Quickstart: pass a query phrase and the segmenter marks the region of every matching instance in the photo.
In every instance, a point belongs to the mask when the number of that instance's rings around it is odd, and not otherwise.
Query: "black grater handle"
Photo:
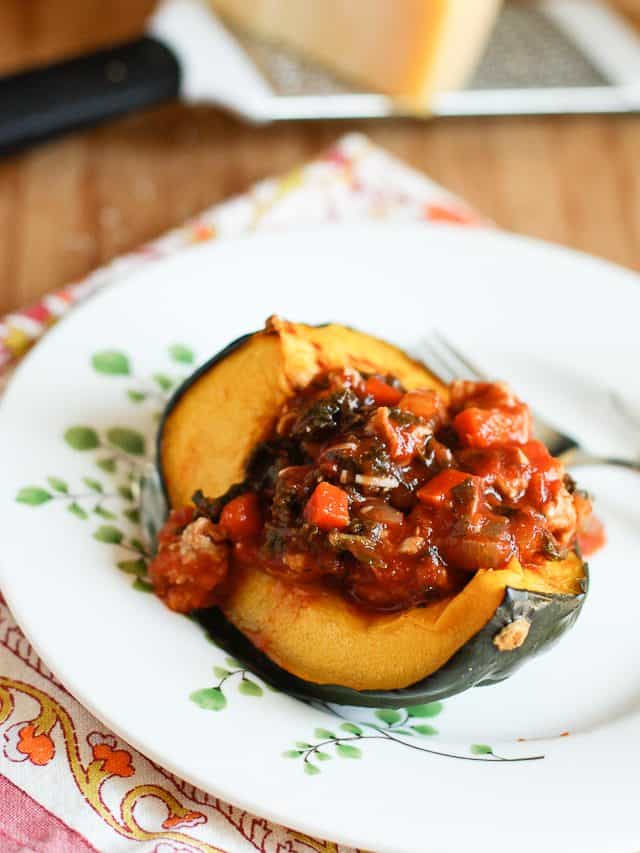
[[[145,37],[119,46],[38,69],[0,79],[0,154],[12,153],[76,129],[93,126],[115,117],[173,99],[179,94],[181,73],[177,59],[167,46],[152,38]]]

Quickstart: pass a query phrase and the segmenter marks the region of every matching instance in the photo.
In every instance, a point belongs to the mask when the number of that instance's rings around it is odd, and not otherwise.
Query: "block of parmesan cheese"
[[[345,80],[363,88],[409,99],[418,106],[427,107],[434,93],[462,87],[482,54],[502,0],[211,0],[218,14],[232,25],[323,65]]]

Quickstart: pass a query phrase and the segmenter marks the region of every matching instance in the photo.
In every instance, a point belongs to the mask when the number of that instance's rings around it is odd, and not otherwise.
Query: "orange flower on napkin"
[[[55,747],[52,739],[48,733],[38,733],[35,722],[19,723],[9,728],[5,734],[6,745],[5,753],[9,760],[17,762],[28,760],[34,765],[41,766],[48,764],[53,758],[55,753]]]
[[[103,735],[97,732],[94,732],[88,736],[88,741],[91,746],[94,759],[103,763],[101,769],[106,775],[127,778],[133,775],[135,771],[131,761],[131,755],[128,751],[120,749],[116,749],[116,742],[115,738],[109,735]]]

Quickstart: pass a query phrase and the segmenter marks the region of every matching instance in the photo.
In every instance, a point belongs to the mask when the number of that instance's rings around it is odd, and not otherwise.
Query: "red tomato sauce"
[[[374,611],[395,611],[425,604],[461,589],[477,569],[501,569],[516,557],[525,567],[540,569],[546,561],[562,559],[578,544],[591,552],[604,543],[603,527],[593,518],[590,500],[541,443],[532,438],[532,419],[528,407],[503,383],[454,382],[446,399],[430,389],[406,391],[394,376],[365,375],[351,368],[325,373],[284,405],[271,435],[257,447],[247,466],[246,479],[222,496],[194,495],[194,507],[172,513],[161,536],[159,550],[150,570],[157,592],[173,609],[186,610],[212,605],[224,595],[225,581],[236,565],[249,565],[297,584],[322,583],[340,591],[347,599]]]

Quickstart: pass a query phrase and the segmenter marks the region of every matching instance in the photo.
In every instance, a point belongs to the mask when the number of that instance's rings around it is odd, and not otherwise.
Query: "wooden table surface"
[[[191,109],[175,104],[138,115],[39,148],[21,156],[0,161],[0,313],[34,300],[40,294],[77,278],[98,265],[177,224],[204,207],[245,189],[254,181],[307,160],[344,132],[356,129],[465,198],[504,228],[562,243],[640,270],[640,117],[524,118],[469,120],[357,122],[288,124],[259,128],[247,126],[212,108]],[[52,15],[62,4],[43,0],[2,0],[0,7],[0,72],[136,31],[153,0],[67,0],[65,7],[77,7],[78,14]],[[618,0],[631,6],[639,0]]]

